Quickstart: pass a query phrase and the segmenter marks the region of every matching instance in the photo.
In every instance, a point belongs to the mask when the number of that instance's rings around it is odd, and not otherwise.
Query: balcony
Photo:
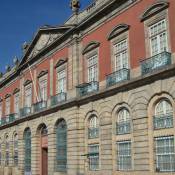
[[[117,71],[112,73],[112,74],[107,75],[106,82],[106,86],[109,87],[114,85],[120,82],[127,80],[129,80],[130,76],[130,70],[125,68],[122,69]]]
[[[34,112],[38,112],[42,111],[47,108],[47,101],[42,101],[38,102],[34,104],[33,103],[33,108]]]
[[[89,128],[88,131],[88,138],[91,139],[98,138],[99,136],[99,128]]]
[[[160,69],[165,66],[168,65],[172,64],[171,63],[171,53],[164,51],[166,52],[163,52],[152,57],[145,60],[142,60],[141,63],[141,69],[142,75],[152,72],[153,70]]]
[[[4,118],[1,118],[0,122],[0,126],[2,126],[6,124],[7,124],[7,122],[6,117],[2,117]]]
[[[10,123],[14,122],[18,117],[18,114],[16,113],[11,113],[13,114],[9,114],[8,118],[9,122]]]
[[[66,101],[67,97],[67,94],[64,92],[62,92],[56,95],[51,97],[51,106],[54,106],[64,101]]]
[[[159,129],[172,128],[173,126],[173,114],[168,114],[170,115],[160,116],[154,116],[154,124],[153,122],[154,126],[154,129]]]
[[[130,121],[126,121],[128,122],[121,122],[116,124],[116,133],[117,135],[128,134],[131,132],[131,125]]]
[[[77,87],[77,92],[80,97],[85,96],[94,92],[97,92],[99,89],[99,82],[95,81],[93,81],[89,83],[84,83],[80,85],[77,86],[76,89]]]
[[[25,117],[31,113],[31,107],[25,107],[21,109],[20,110],[20,117]]]

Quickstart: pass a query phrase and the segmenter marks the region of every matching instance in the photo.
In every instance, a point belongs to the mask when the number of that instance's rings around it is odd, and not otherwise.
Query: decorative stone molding
[[[12,95],[10,94],[6,94],[5,97],[6,100],[8,98]]]
[[[55,66],[55,68],[56,68],[62,65],[68,61],[68,58],[63,58],[59,59]]]
[[[83,55],[92,50],[98,47],[99,47],[100,43],[96,41],[91,41],[90,43],[85,46],[82,52]]]
[[[32,83],[32,80],[27,80],[24,82],[24,86],[26,86],[31,83]]]
[[[47,74],[48,74],[48,70],[44,70],[42,71],[38,74],[37,78],[39,78]]]
[[[13,94],[15,94],[19,92],[21,90],[19,88],[15,88],[15,91],[14,89]]]
[[[115,26],[108,36],[107,39],[110,40],[115,37],[128,30],[130,26],[126,24],[120,24],[116,26]]]
[[[162,2],[157,2],[153,4],[145,10],[143,14],[142,14],[140,19],[141,21],[142,22],[155,14],[169,7],[169,2],[161,1]]]

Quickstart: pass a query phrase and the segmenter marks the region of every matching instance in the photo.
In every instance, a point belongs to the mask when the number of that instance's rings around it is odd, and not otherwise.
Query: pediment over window
[[[15,91],[14,89],[13,94],[15,94],[19,92],[21,90],[19,88],[15,88]]]
[[[6,100],[8,98],[12,95],[10,94],[6,94],[5,97]]]
[[[141,21],[143,21],[157,13],[169,7],[169,3],[164,1],[160,2],[157,2],[153,4],[145,10],[145,11],[141,16]]]
[[[48,74],[48,70],[43,70],[38,74],[37,78],[39,78],[47,74]]]
[[[120,24],[116,26],[115,26],[111,32],[108,36],[108,40],[110,40],[115,37],[128,30],[130,26],[126,24]]]
[[[91,41],[90,43],[85,46],[82,53],[83,55],[92,50],[98,47],[99,47],[100,43],[96,41]]]
[[[68,58],[63,58],[59,59],[55,66],[55,68],[56,68],[62,65],[67,62]]]
[[[32,83],[32,80],[27,80],[24,82],[24,86],[26,86],[31,83]]]

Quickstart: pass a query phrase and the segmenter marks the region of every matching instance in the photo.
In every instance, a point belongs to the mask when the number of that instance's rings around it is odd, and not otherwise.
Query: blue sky
[[[69,7],[69,0],[1,0],[0,9],[0,71],[4,71],[6,65],[13,65],[13,59],[15,56],[20,57],[22,53],[21,48],[22,44],[26,41],[31,41],[34,35],[38,28],[46,24],[53,25],[58,25],[63,23],[73,13]],[[81,8],[85,7],[94,0],[80,0],[81,4]]]

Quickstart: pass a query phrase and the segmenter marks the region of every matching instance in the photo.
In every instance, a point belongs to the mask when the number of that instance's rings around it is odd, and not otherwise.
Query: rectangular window
[[[10,114],[10,101],[11,103],[10,99],[11,101],[10,97],[6,99],[6,105],[5,110],[5,114],[8,115]]]
[[[25,87],[25,107],[31,107],[32,103],[32,87],[33,86],[29,85]]]
[[[47,101],[47,77],[41,77],[39,80],[39,92],[40,100],[43,101]]]
[[[89,170],[94,171],[99,170],[99,145],[93,144],[95,145],[89,145],[88,149],[89,151],[88,156],[89,154]]]
[[[153,56],[158,54],[164,51],[168,51],[167,34],[167,28],[166,21],[165,19],[160,21],[159,22],[154,24],[149,27],[149,33],[151,49],[151,56]]]
[[[132,164],[131,149],[131,141],[124,141],[120,142],[117,142],[117,164],[118,170],[124,171],[131,170],[132,168]]]
[[[127,39],[121,41],[115,45],[115,71],[116,71],[120,70],[124,68],[128,69],[129,68],[128,57],[128,48]]]
[[[62,70],[57,72],[57,93],[66,92],[67,90],[66,74],[66,69],[64,69]]]
[[[87,63],[88,66],[88,82],[97,81],[98,81],[98,57],[99,56],[95,55],[93,56],[87,59],[89,60],[87,60],[88,64]]]
[[[170,137],[161,137],[155,138],[155,142],[156,156],[156,171],[159,172],[174,172],[175,170],[175,152],[174,141],[174,137],[172,136],[168,136]]]
[[[14,96],[14,113],[18,114],[19,112],[19,111],[20,105],[19,107],[20,101],[20,94],[18,93],[17,92]]]

